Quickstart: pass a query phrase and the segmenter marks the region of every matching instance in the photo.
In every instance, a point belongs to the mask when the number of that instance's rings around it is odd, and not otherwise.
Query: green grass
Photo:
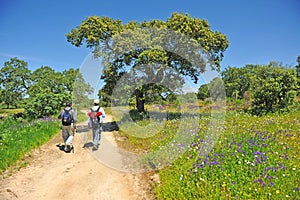
[[[12,117],[7,117],[2,121],[0,123],[0,172],[2,172],[9,167],[13,165],[26,154],[30,152],[33,149],[43,144],[49,140],[53,136],[58,133],[60,127],[58,123],[49,119],[38,120],[33,122],[22,122],[14,120]]]
[[[0,116],[6,116],[17,113],[23,113],[24,111],[24,109],[22,108],[12,109],[0,108]]]
[[[167,160],[164,164],[164,168],[158,171],[162,183],[153,186],[157,199],[287,199],[299,199],[300,178],[300,107],[296,107],[292,112],[284,114],[272,114],[262,117],[253,116],[242,112],[228,111],[223,126],[214,120],[213,127],[209,113],[197,118],[198,125],[197,130],[191,131],[195,126],[193,118],[183,117],[165,121],[154,120],[131,123],[125,120],[120,127],[120,134],[127,139],[120,144],[130,149],[139,149],[148,152],[146,159],[153,159],[157,166],[163,160],[159,158],[177,157]],[[219,136],[213,138],[213,148],[204,151],[202,147],[210,145],[207,135],[210,126]],[[151,131],[156,130],[155,134],[148,137],[138,137],[139,132],[143,136],[147,130]]]
[[[173,165],[159,172],[161,179],[161,185],[155,188],[158,199],[268,199],[283,199],[287,198],[296,199],[300,198],[298,191],[300,187],[300,158],[299,154],[300,122],[300,111],[299,109],[286,115],[271,115],[263,117],[256,117],[244,114],[232,113],[227,113],[224,133],[219,137],[212,150],[206,155],[201,155],[199,150],[205,142],[205,133],[199,132],[197,138],[192,145],[187,146],[187,150],[181,157],[177,159]]]

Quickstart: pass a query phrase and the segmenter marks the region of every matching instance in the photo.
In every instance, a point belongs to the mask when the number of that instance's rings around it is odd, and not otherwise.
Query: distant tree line
[[[34,71],[28,70],[28,63],[15,57],[4,63],[4,65],[0,70],[0,103],[4,105],[8,108],[14,107],[16,108],[21,107],[25,109],[25,115],[30,118],[37,118],[54,115],[64,106],[66,101],[72,100],[74,87],[74,84],[80,84],[80,91],[76,90],[77,94],[76,95],[77,98],[87,98],[87,94],[92,91],[90,86],[84,80],[78,69],[69,68],[70,69],[59,72],[54,71],[50,66],[42,66]]]
[[[242,100],[247,103],[245,105],[248,110],[257,115],[273,112],[281,111],[285,111],[289,109],[289,107],[295,103],[295,97],[299,95],[300,75],[300,55],[297,59],[298,64],[294,67],[284,67],[281,63],[271,62],[267,65],[246,65],[240,68],[232,67],[226,68],[221,74],[221,78],[215,78],[210,83],[202,85],[200,87],[197,94],[199,99],[203,100],[209,97],[214,98],[215,94],[209,94],[209,88],[221,81],[223,81],[226,89],[226,95],[229,99],[233,99],[235,101]]]
[[[88,101],[88,94],[92,93],[92,88],[84,80],[78,69],[70,69],[59,72],[55,72],[50,66],[42,66],[34,71],[30,71],[26,62],[17,58],[11,58],[10,61],[5,62],[4,65],[0,70],[0,103],[8,108],[14,107],[16,108],[21,107],[25,108],[25,115],[31,118],[37,118],[56,114],[64,105],[66,101],[71,100],[82,102]],[[246,65],[240,68],[230,67],[221,72],[221,77],[213,79],[210,83],[201,85],[198,90],[197,98],[203,100],[210,98],[215,102],[221,94],[217,88],[224,84],[228,100],[236,101],[244,101],[243,108],[257,115],[273,112],[289,110],[289,107],[295,103],[295,97],[300,95],[300,55],[297,59],[298,64],[293,67],[285,67],[281,63],[271,62],[267,65]],[[159,95],[159,91],[151,90],[144,94],[148,97],[144,103],[157,103],[161,104],[168,103],[175,103],[179,100],[182,102],[193,100],[193,94],[189,93],[185,95],[177,96],[173,94],[164,99]],[[128,99],[130,104],[134,105],[136,101]],[[214,94],[209,92],[214,90]]]

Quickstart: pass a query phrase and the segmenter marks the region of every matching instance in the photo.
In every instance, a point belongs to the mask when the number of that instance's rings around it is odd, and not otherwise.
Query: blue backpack
[[[62,117],[62,125],[67,126],[71,125],[72,121],[72,117],[70,113],[71,109],[69,110],[64,109],[64,111]]]

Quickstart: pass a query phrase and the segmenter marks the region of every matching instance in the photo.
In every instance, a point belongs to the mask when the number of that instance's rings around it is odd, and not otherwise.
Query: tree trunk
[[[145,103],[144,96],[143,92],[141,90],[137,89],[135,93],[136,97],[136,107],[138,111],[139,113],[140,111],[140,113],[145,111],[144,104]]]

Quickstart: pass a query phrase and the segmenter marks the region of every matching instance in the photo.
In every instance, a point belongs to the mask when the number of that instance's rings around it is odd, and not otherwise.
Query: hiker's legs
[[[74,136],[74,132],[72,130],[71,126],[63,126],[62,129],[62,134],[63,140],[66,146],[67,145],[72,145],[73,143]]]
[[[99,143],[101,139],[101,134],[103,129],[102,128],[102,123],[99,129]]]
[[[63,136],[65,145],[65,149],[63,150],[67,151],[70,151],[72,147],[73,143],[74,135],[73,128],[72,130],[71,126],[63,126],[64,131],[62,132],[64,133]]]
[[[95,128],[95,130],[93,127],[93,144],[96,146],[100,145],[99,144],[100,136],[100,132],[99,128]]]
[[[70,128],[69,137],[67,138],[66,145],[68,145],[72,146],[74,138],[74,133]]]
[[[69,126],[62,126],[62,136],[64,143],[65,145],[66,143],[66,142],[69,136],[68,127]]]

